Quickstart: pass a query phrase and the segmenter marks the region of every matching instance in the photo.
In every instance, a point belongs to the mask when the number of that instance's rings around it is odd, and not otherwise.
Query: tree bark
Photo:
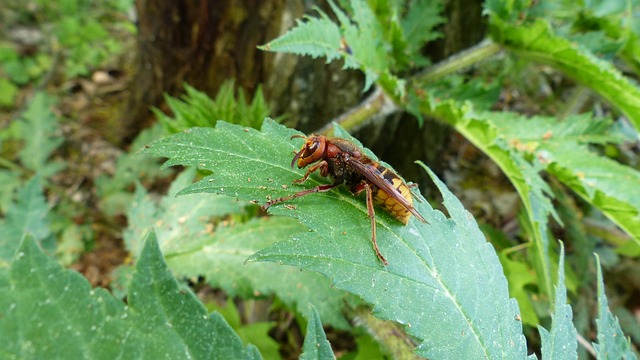
[[[131,93],[121,118],[118,138],[127,143],[143,128],[152,121],[151,106],[160,107],[163,102],[163,94],[177,95],[181,93],[185,82],[213,97],[224,80],[235,79],[237,85],[252,94],[260,83],[275,115],[287,114],[287,125],[309,130],[314,129],[314,121],[320,123],[335,116],[343,109],[357,102],[360,96],[362,77],[357,72],[343,72],[338,65],[326,65],[324,60],[263,52],[256,47],[269,42],[295,25],[294,20],[311,11],[309,2],[301,0],[198,0],[184,1],[136,0],[138,19],[137,58],[131,86]]]

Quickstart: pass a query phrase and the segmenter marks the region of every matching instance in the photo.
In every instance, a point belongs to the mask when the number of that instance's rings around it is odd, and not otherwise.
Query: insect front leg
[[[297,198],[310,194],[314,193],[323,192],[327,192],[341,184],[337,182],[333,184],[320,185],[310,189],[304,190],[296,193],[292,195],[275,199],[269,200],[265,204],[261,206],[262,210],[267,210],[270,206]]]
[[[322,160],[322,161],[316,164],[309,168],[303,177],[303,178],[292,181],[295,183],[301,183],[305,182],[310,175],[314,172],[320,169],[322,177],[323,175],[325,178],[328,174],[328,163],[324,160]]]

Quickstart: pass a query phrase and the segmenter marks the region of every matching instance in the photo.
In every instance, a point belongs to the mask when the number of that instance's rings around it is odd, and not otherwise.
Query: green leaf
[[[162,127],[158,124],[142,131],[131,144],[129,153],[119,156],[116,161],[116,167],[115,172],[112,176],[104,175],[99,175],[95,179],[96,190],[99,196],[100,206],[103,212],[110,216],[125,213],[129,207],[133,197],[131,193],[131,187],[138,182],[146,183],[161,178],[165,178],[172,174],[172,171],[161,171],[158,166],[158,161],[151,156],[140,154],[139,150],[154,140],[166,135]]]
[[[558,218],[549,198],[551,192],[549,187],[539,175],[543,167],[538,161],[528,162],[523,154],[511,147],[508,140],[503,136],[492,119],[497,114],[486,112],[477,113],[469,102],[460,103],[450,100],[440,102],[428,101],[421,102],[419,106],[423,113],[441,120],[452,126],[468,140],[491,158],[500,168],[509,179],[519,194],[526,212],[526,216],[532,231],[532,241],[535,247],[537,274],[539,278],[538,283],[543,293],[551,294],[552,290],[551,264],[549,257],[549,242],[547,224],[549,215]],[[510,120],[517,121],[518,116],[510,113]]]
[[[58,133],[58,119],[52,111],[52,107],[55,102],[54,98],[42,92],[38,92],[33,97],[22,117],[19,121],[19,132],[22,139],[24,139],[24,147],[19,153],[22,164],[29,169],[37,172],[46,178],[60,171],[64,166],[64,164],[48,160],[54,150],[58,148],[64,140]]]
[[[393,227],[383,223],[385,232],[379,227],[379,245],[386,238],[383,234],[391,232],[395,250],[386,252],[390,265],[385,270],[363,260],[361,254],[343,246],[337,250],[323,244],[337,238],[337,234],[316,240],[320,235],[306,234],[281,242],[254,255],[254,259],[282,262],[319,271],[332,278],[336,286],[359,295],[374,305],[374,312],[381,318],[392,319],[406,325],[410,334],[424,340],[416,352],[421,356],[431,358],[490,358],[502,356],[509,358],[525,358],[526,349],[520,323],[516,318],[518,314],[517,303],[508,297],[507,285],[497,258],[468,213],[439,180],[429,171],[443,195],[450,219],[422,204],[417,204],[417,208],[429,221],[428,230],[415,223],[405,227]],[[492,285],[490,295],[486,290],[487,283]],[[495,306],[503,310],[496,314]]]
[[[640,131],[640,88],[634,84],[610,63],[597,58],[589,51],[568,40],[555,35],[546,21],[538,19],[534,23],[525,25],[506,22],[492,15],[490,25],[491,36],[497,42],[502,44],[522,58],[553,66],[575,80],[587,86],[607,100],[618,109],[629,119],[636,129]]]
[[[0,169],[0,184],[2,184],[2,187],[0,191],[0,213],[6,214],[13,203],[13,198],[17,192],[16,188],[17,189],[24,185],[24,182],[19,172],[15,171]]]
[[[564,247],[561,243],[560,258],[558,268],[558,279],[555,291],[554,310],[552,316],[552,324],[550,332],[541,326],[538,327],[541,339],[542,347],[541,351],[542,355],[542,359],[577,359],[577,332],[572,322],[573,315],[571,307],[567,302],[564,271]]]
[[[342,58],[343,54],[340,51],[340,43],[342,36],[339,26],[333,22],[324,12],[317,10],[320,17],[305,17],[303,21],[297,20],[295,27],[280,37],[258,48],[268,51],[293,53],[299,55],[307,55],[315,58],[326,57],[328,62]],[[357,68],[355,63],[347,61],[344,66],[347,68]]]
[[[507,112],[491,113],[491,119],[502,136],[512,141],[517,140],[516,146],[524,150],[534,150],[547,144],[595,144],[618,143],[625,141],[633,141],[633,139],[614,128],[611,119],[604,118],[600,119],[594,117],[590,114],[583,114],[571,116],[561,120],[555,117],[545,116],[537,116],[529,117]]]
[[[434,175],[434,180],[442,193],[451,218],[447,218],[424,202],[415,203],[416,208],[430,223],[424,224],[412,219],[406,227],[384,211],[376,211],[378,243],[390,266],[383,267],[371,249],[371,237],[366,205],[363,199],[354,197],[344,187],[303,197],[268,209],[271,213],[297,217],[311,231],[296,234],[254,255],[250,259],[274,261],[320,272],[328,276],[337,288],[348,290],[374,305],[376,316],[406,324],[410,334],[424,341],[418,350],[419,355],[434,358],[526,358],[526,347],[521,324],[516,318],[519,313],[516,301],[509,298],[507,284],[495,252],[487,242],[470,215]],[[262,202],[269,198],[284,196],[329,181],[312,175],[306,183],[290,188],[292,181],[301,177],[304,172],[290,169],[291,153],[297,147],[289,138],[298,133],[265,119],[261,132],[219,122],[215,129],[193,129],[154,143],[146,151],[155,155],[169,157],[165,165],[193,165],[212,171],[211,175],[185,189],[182,193],[211,192]]]
[[[246,204],[229,197],[211,196],[184,196],[176,198],[178,191],[192,183],[196,173],[195,168],[191,168],[178,176],[169,189],[167,196],[163,198],[160,204],[156,204],[141,186],[137,187],[134,201],[131,206],[127,215],[130,225],[123,235],[125,243],[130,252],[138,254],[143,245],[140,241],[146,233],[154,227],[159,229],[156,233],[166,258],[171,254],[181,254],[198,245],[198,239],[210,235],[213,229],[210,220],[234,213],[240,213]]]
[[[406,15],[401,21],[401,24],[407,45],[407,51],[411,60],[419,65],[423,66],[428,63],[428,59],[422,57],[421,52],[425,44],[442,36],[440,32],[434,29],[446,21],[444,17],[440,16],[443,4],[439,1],[415,0],[410,2]]]
[[[234,301],[228,299],[225,304],[221,306],[215,301],[210,301],[206,303],[207,309],[217,311],[222,316],[238,335],[242,339],[245,344],[251,344],[258,348],[262,356],[267,359],[281,360],[282,358],[279,352],[280,344],[268,334],[276,326],[275,322],[267,321],[250,322],[243,324],[239,310]],[[255,306],[253,301],[249,300],[245,300],[242,307],[246,313],[251,311],[249,309]]]
[[[259,355],[253,346],[245,347],[237,336],[219,314],[208,315],[204,307],[189,290],[181,287],[166,268],[154,236],[151,234],[136,266],[137,271],[132,282],[127,305],[117,300],[104,289],[91,289],[87,280],[75,271],[64,269],[41,252],[36,243],[29,237],[22,242],[8,273],[0,272],[0,311],[3,315],[0,319],[0,346],[4,358],[19,359],[67,358],[72,359],[103,359],[124,358],[175,359],[179,358],[210,359],[260,359]]]
[[[9,107],[14,105],[14,98],[18,91],[18,87],[12,83],[9,79],[4,78],[0,78],[0,107]]]
[[[370,336],[367,334],[361,334],[355,338],[357,346],[357,353],[353,360],[383,359],[384,355],[380,348],[379,344]]]
[[[228,80],[222,84],[215,98],[211,99],[207,94],[185,84],[186,95],[177,98],[166,95],[165,99],[173,115],[169,116],[158,109],[153,109],[155,114],[168,132],[175,133],[193,127],[213,127],[219,119],[226,119],[230,122],[244,126],[259,128],[264,118],[269,116],[270,110],[267,104],[260,86],[256,90],[252,102],[248,103],[243,92],[239,90],[237,96],[233,80]]]
[[[621,359],[630,360],[637,358],[631,348],[630,341],[621,330],[617,317],[614,317],[609,308],[607,298],[605,293],[601,266],[599,257],[596,254],[598,290],[598,319],[596,320],[598,332],[597,337],[598,342],[593,344],[597,354],[597,359]]]
[[[528,119],[506,113],[491,116],[491,121],[497,125],[499,131],[515,149],[527,153],[532,153],[546,167],[546,171],[555,176],[585,200],[603,212],[606,216],[623,229],[640,245],[640,194],[637,190],[640,186],[640,172],[634,169],[597,154],[584,145],[590,143],[601,144],[622,142],[626,137],[612,129],[611,120],[595,120],[588,114],[570,117],[562,121],[549,117],[535,117]]]
[[[509,294],[515,298],[518,302],[521,312],[520,316],[523,323],[532,326],[539,324],[539,319],[536,313],[530,298],[531,295],[526,286],[532,286],[536,284],[536,279],[532,269],[526,262],[522,262],[509,259],[505,251],[499,254],[500,259],[507,279],[509,284]]]
[[[241,341],[219,314],[207,315],[206,310],[192,292],[178,284],[164,262],[153,231],[148,238],[140,256],[128,295],[128,306],[134,311],[137,307],[141,314],[133,318],[141,322],[136,327],[141,331],[142,339],[149,343],[143,348],[149,352],[150,358],[158,356],[173,358],[188,352],[198,357],[213,357],[222,359],[237,358],[260,358],[254,347],[249,346],[245,348]],[[166,356],[175,351],[175,355]]]
[[[619,226],[633,238],[637,244],[640,244],[640,193],[640,172],[632,168],[596,154],[583,146],[571,146],[571,144],[564,144],[554,145],[550,144],[539,151],[540,156],[543,156],[548,165],[547,171],[555,176],[574,191],[581,197],[599,209],[611,220]]]
[[[238,336],[242,339],[245,344],[250,343],[258,349],[261,355],[268,359],[278,360],[282,358],[279,352],[280,344],[269,335],[270,331],[274,328],[275,324],[274,322],[256,322],[252,323],[246,324],[235,330]]]
[[[333,352],[330,344],[326,337],[320,318],[320,317],[315,309],[311,304],[308,317],[307,332],[305,338],[303,348],[303,353],[301,354],[299,359],[304,360],[312,360],[316,359],[325,360],[332,360],[336,358]]]
[[[49,207],[43,194],[42,184],[39,177],[34,177],[25,184],[18,192],[16,202],[10,205],[7,210],[5,217],[0,224],[0,268],[9,263],[20,243],[24,235],[28,234],[43,245],[49,250],[53,250],[54,244],[49,225],[50,221],[48,217]]]
[[[314,57],[326,57],[328,62],[340,59],[344,59],[344,68],[360,69],[365,75],[364,91],[368,90],[376,80],[391,94],[401,97],[404,93],[404,81],[392,74],[389,68],[392,60],[388,50],[392,45],[384,43],[383,25],[379,22],[368,3],[363,0],[352,0],[351,5],[353,14],[351,18],[332,1],[328,1],[340,24],[334,23],[322,10],[317,10],[319,17],[306,17],[304,22],[298,21],[295,27],[280,37],[261,47],[262,50],[307,55]]]
[[[347,329],[349,325],[342,315],[345,294],[331,287],[329,280],[319,274],[269,263],[245,263],[246,259],[255,252],[272,244],[277,240],[305,230],[298,222],[291,218],[277,217],[250,220],[244,223],[237,223],[232,220],[230,225],[212,225],[228,214],[239,214],[246,204],[231,197],[211,194],[202,196],[191,194],[175,197],[179,190],[191,184],[195,176],[193,168],[182,173],[172,184],[166,197],[162,198],[159,204],[138,187],[135,200],[128,214],[129,226],[124,235],[125,242],[132,253],[137,253],[140,246],[138,240],[151,229],[155,228],[160,245],[171,269],[179,275],[191,277],[205,275],[208,283],[215,287],[220,287],[231,296],[241,296],[245,298],[275,294],[288,306],[299,308],[309,303],[314,303],[326,322],[340,329]]]

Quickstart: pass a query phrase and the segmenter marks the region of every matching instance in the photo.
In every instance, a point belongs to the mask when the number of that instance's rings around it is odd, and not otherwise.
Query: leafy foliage
[[[416,208],[430,221],[428,225],[412,221],[404,227],[389,215],[378,212],[378,243],[391,264],[384,269],[370,248],[369,229],[365,226],[367,210],[362,201],[341,190],[337,190],[296,199],[295,208],[280,206],[270,208],[271,213],[296,217],[312,232],[300,232],[254,255],[249,259],[274,261],[321,272],[329,277],[337,287],[359,295],[372,304],[378,316],[407,324],[411,334],[425,341],[418,350],[421,355],[430,357],[453,356],[461,358],[493,357],[498,353],[508,352],[514,358],[527,356],[520,322],[515,320],[518,311],[517,304],[508,298],[507,285],[496,256],[469,215],[438,179],[433,178],[443,194],[451,219],[421,203]],[[290,169],[288,155],[294,147],[287,139],[296,132],[266,120],[261,132],[219,122],[215,129],[194,129],[154,143],[146,150],[152,154],[169,158],[164,166],[179,165],[197,166],[214,172],[179,193],[210,192],[229,195],[245,200],[255,200],[290,194],[293,189],[279,185],[288,184],[302,175]],[[321,179],[312,176],[305,187],[321,183]],[[424,299],[432,299],[428,312],[423,307]],[[494,291],[488,292],[482,284],[492,284]],[[496,305],[505,311],[494,312]]]
[[[499,254],[500,260],[509,284],[509,294],[515,298],[518,302],[521,313],[520,314],[521,321],[526,325],[535,326],[539,324],[540,320],[530,299],[530,292],[528,289],[536,284],[536,276],[525,261],[518,261],[510,258],[505,250]]]
[[[219,306],[214,302],[206,302],[207,309],[220,313],[246,345],[250,343],[256,346],[259,350],[264,359],[283,359],[279,352],[280,344],[276,342],[273,338],[269,336],[269,332],[278,324],[272,321],[256,321],[248,323],[243,323],[241,317],[240,310],[233,301],[227,301],[225,306]],[[245,304],[248,308],[254,304],[249,299]]]
[[[132,28],[118,27],[113,24],[113,18],[104,13],[106,9],[122,12],[130,6],[121,0],[106,2],[100,6],[81,0],[65,0],[57,2],[41,1],[34,1],[31,7],[26,8],[20,5],[18,1],[11,0],[5,5],[11,10],[25,12],[21,15],[27,19],[35,19],[43,42],[49,46],[57,48],[63,72],[68,77],[73,77],[87,75],[91,69],[103,63],[110,57],[122,51],[122,43],[112,36],[114,31],[132,32]],[[49,67],[54,62],[49,55],[44,61],[37,56],[33,59],[25,58],[18,62],[13,62],[9,64],[22,71],[23,77],[22,81],[35,78],[34,69],[41,74],[46,70],[48,66],[42,66],[48,63]]]
[[[282,36],[261,47],[263,50],[285,52],[316,57],[326,57],[328,62],[339,59],[344,60],[344,68],[360,69],[366,75],[365,91],[376,81],[399,98],[405,94],[404,83],[394,72],[404,70],[417,64],[424,65],[427,61],[419,52],[425,41],[437,38],[439,34],[433,29],[444,20],[439,16],[440,2],[412,1],[408,10],[403,13],[399,3],[387,2],[379,2],[381,17],[376,17],[374,11],[365,0],[353,0],[351,4],[351,18],[331,0],[329,3],[340,24],[334,23],[323,11],[317,10],[319,17],[306,17],[304,21],[298,21],[295,27]]]
[[[526,160],[522,154],[510,148],[509,143],[498,130],[495,124],[491,120],[495,114],[489,113],[476,113],[470,103],[460,104],[450,100],[442,102],[421,104],[422,111],[450,124],[476,146],[484,152],[499,166],[517,190],[523,203],[528,220],[532,228],[533,242],[536,247],[536,255],[538,283],[544,293],[550,294],[552,290],[551,269],[547,223],[549,215],[557,216],[548,196],[550,189],[538,173],[541,169],[541,164],[535,162],[531,163]]]
[[[18,86],[26,85],[31,81],[37,80],[45,74],[53,64],[53,60],[50,54],[40,52],[30,57],[22,57],[17,50],[10,46],[0,45],[0,64],[7,81],[6,90],[17,89]],[[8,106],[13,105],[13,102],[2,105]],[[8,93],[3,96],[8,96]]]
[[[2,234],[0,241],[0,264],[8,264],[15,252],[24,236],[28,235],[35,240],[41,243],[48,250],[52,250],[54,244],[49,227],[50,220],[48,212],[48,206],[44,197],[42,187],[42,182],[39,177],[34,177],[23,186],[18,192],[16,202],[11,204],[6,213],[5,217],[0,224],[0,234]]]
[[[213,127],[220,118],[244,126],[259,128],[264,118],[270,115],[270,110],[267,104],[260,86],[256,90],[252,102],[248,103],[243,92],[239,90],[236,100],[234,93],[234,82],[230,80],[222,84],[214,100],[210,98],[204,93],[186,84],[185,85],[186,94],[179,99],[165,95],[165,100],[173,113],[173,117],[167,116],[158,109],[154,109],[154,113],[169,133],[175,133],[195,126],[206,127]]]
[[[598,147],[621,143],[633,139],[616,132],[609,121],[582,115],[559,120],[551,117],[534,117],[529,119],[513,113],[478,111],[490,108],[485,102],[492,99],[469,96],[465,92],[450,90],[446,82],[411,82],[411,77],[387,81],[376,68],[381,65],[391,69],[407,60],[391,49],[402,49],[408,42],[395,21],[402,17],[395,3],[383,1],[369,2],[350,1],[342,11],[332,3],[332,8],[339,21],[339,29],[322,12],[318,18],[308,18],[286,34],[268,44],[268,50],[326,57],[328,62],[344,58],[345,67],[359,68],[367,77],[367,87],[374,81],[401,106],[413,113],[434,118],[449,124],[491,158],[507,176],[518,192],[525,210],[524,227],[531,235],[534,263],[532,268],[525,263],[504,256],[503,262],[511,266],[511,273],[524,274],[528,271],[535,271],[537,281],[529,275],[512,280],[512,288],[522,304],[528,306],[526,321],[531,324],[538,323],[525,284],[537,285],[541,293],[555,299],[557,304],[566,302],[565,286],[559,283],[554,296],[552,276],[556,255],[550,238],[549,215],[560,222],[553,203],[551,188],[540,172],[545,171],[577,194],[589,205],[601,212],[630,235],[638,248],[637,220],[640,210],[635,189],[640,188],[638,171],[601,155]],[[630,119],[636,129],[640,128],[638,118],[640,100],[638,87],[610,63],[593,54],[619,55],[633,70],[638,67],[638,28],[629,21],[638,8],[597,2],[579,4],[581,11],[576,17],[575,4],[566,1],[537,3],[489,1],[484,5],[489,15],[491,38],[508,52],[523,59],[549,65],[594,90]],[[572,313],[569,307],[556,308],[554,326],[548,339],[556,338],[569,339],[576,332],[570,322],[557,323],[563,315]],[[369,50],[370,59],[360,61],[354,45],[359,41],[388,44],[386,57],[374,50]],[[317,27],[334,29],[333,37],[326,37],[322,47],[313,46],[317,40],[309,30]],[[575,226],[580,217],[564,217],[570,220],[573,233],[585,230]],[[321,265],[311,260],[290,261],[298,266]],[[546,354],[557,354],[547,341]],[[321,249],[306,250],[309,257]],[[292,240],[283,245],[292,247],[298,243]],[[562,25],[552,29],[553,19]],[[298,37],[300,28],[305,28],[305,35]],[[537,18],[546,11],[550,18]],[[382,27],[370,26],[377,23],[390,24]],[[330,233],[326,238],[333,239],[339,234]],[[622,27],[615,21],[623,17]],[[421,41],[429,41],[432,37],[425,36]],[[295,239],[305,241],[309,236]],[[373,33],[374,40],[366,38]],[[585,257],[585,249],[580,256]]]
[[[636,356],[631,349],[628,338],[623,334],[619,324],[618,319],[614,317],[609,308],[607,298],[605,293],[601,266],[600,265],[600,259],[596,256],[598,284],[598,319],[596,320],[598,331],[597,339],[598,343],[593,344],[597,352],[598,359],[627,359],[629,360],[636,359]]]
[[[49,161],[49,157],[61,144],[63,140],[58,133],[58,123],[57,118],[52,111],[52,107],[55,101],[52,97],[44,93],[40,92],[34,95],[29,105],[21,118],[17,123],[17,133],[24,142],[24,147],[20,150],[19,155],[21,162],[25,167],[46,177],[50,176],[61,170],[65,166],[61,163],[53,161]]]
[[[212,286],[221,288],[231,296],[240,296],[244,298],[274,294],[291,307],[297,304],[302,314],[308,303],[314,303],[327,323],[344,330],[349,327],[341,312],[344,299],[344,294],[330,287],[329,281],[324,277],[315,273],[267,263],[253,263],[245,264],[245,260],[253,253],[274,243],[272,242],[305,230],[295,220],[282,217],[254,219],[244,222],[240,215],[247,204],[230,197],[211,194],[206,196],[185,195],[176,197],[177,192],[192,183],[196,171],[190,170],[181,174],[173,183],[167,196],[158,204],[139,187],[128,217],[131,223],[125,234],[125,242],[132,253],[138,253],[142,245],[138,240],[151,229],[155,228],[159,243],[170,267],[179,276],[197,277],[203,275]],[[231,221],[220,221],[231,216]]]
[[[595,119],[584,115],[572,117],[561,122],[549,117],[536,117],[529,119],[517,119],[504,113],[491,119],[509,141],[512,147],[524,153],[532,153],[549,172],[587,201],[600,210],[613,221],[628,232],[640,246],[640,230],[637,218],[640,214],[640,198],[635,190],[640,187],[640,172],[599,155],[587,147],[588,144],[604,144],[612,142],[620,142],[626,138],[622,134],[611,130],[612,121]]]
[[[629,6],[622,1],[589,2],[577,3],[570,1],[542,2],[534,11],[539,16],[543,16],[552,22],[558,34],[581,44],[595,53],[604,55],[608,58],[616,56],[623,60],[636,74],[640,73],[640,30],[634,20],[638,15],[638,9]]]
[[[31,237],[24,240],[17,251],[9,269],[0,271],[0,286],[4,295],[0,300],[0,309],[4,315],[0,320],[0,328],[3,335],[0,340],[5,358],[28,359],[63,357],[80,359],[89,358],[181,358],[188,354],[192,358],[212,358],[227,359],[231,358],[260,359],[255,347],[249,346],[245,347],[226,322],[216,313],[208,315],[204,307],[191,292],[178,284],[165,265],[153,234],[151,234],[136,267],[136,273],[132,281],[127,307],[102,289],[91,290],[86,279],[76,272],[64,269],[43,254]]]
[[[18,88],[11,82],[7,79],[3,78],[0,81],[0,107],[7,107],[13,105],[15,96],[17,92]]]
[[[558,267],[558,276],[557,285],[555,291],[554,312],[552,315],[553,322],[550,332],[538,325],[542,343],[542,359],[572,359],[577,358],[577,354],[576,349],[577,345],[576,338],[577,333],[572,321],[572,311],[571,306],[567,304],[567,296],[565,284],[564,267],[564,247],[561,246],[560,260]]]
[[[308,317],[309,318],[303,351],[299,359],[305,360],[322,359],[320,360],[330,359],[328,360],[335,359],[330,343],[328,342],[318,314],[312,305]]]
[[[636,274],[640,243],[637,153],[640,105],[639,86],[626,75],[640,75],[640,31],[637,1],[485,1],[491,39],[479,44],[493,50],[481,55],[472,48],[430,68],[424,45],[440,36],[434,29],[443,23],[441,2],[422,0],[361,0],[330,2],[332,17],[321,11],[297,21],[294,29],[262,48],[328,59],[365,73],[367,89],[375,84],[394,102],[394,107],[448,124],[495,161],[514,186],[523,203],[518,232],[507,234],[497,227],[483,226],[500,252],[501,267],[473,221],[441,183],[432,176],[443,195],[449,218],[425,204],[416,205],[431,223],[402,225],[381,210],[377,214],[380,247],[392,264],[384,269],[372,253],[365,201],[341,189],[305,197],[269,209],[279,217],[258,217],[257,203],[329,181],[313,175],[304,185],[290,185],[303,173],[288,168],[291,150],[298,147],[287,138],[296,133],[267,121],[262,132],[255,131],[269,111],[260,89],[250,102],[227,82],[214,101],[187,85],[187,96],[166,99],[176,119],[156,113],[170,133],[196,126],[212,127],[222,118],[247,128],[220,123],[212,130],[197,129],[160,142],[150,152],[169,154],[171,162],[205,168],[206,178],[190,186],[197,174],[190,168],[173,183],[168,196],[159,199],[142,189],[170,172],[159,173],[155,160],[127,153],[118,160],[115,176],[94,178],[98,197],[95,213],[69,216],[54,184],[65,163],[56,161],[62,140],[53,96],[23,94],[29,88],[51,90],[50,75],[83,76],[121,48],[112,31],[133,32],[131,24],[112,25],[113,14],[131,7],[130,0],[114,0],[98,4],[81,0],[35,1],[28,6],[9,0],[1,17],[5,28],[36,23],[39,40],[26,48],[6,42],[0,45],[0,106],[11,107],[15,99],[31,98],[27,109],[0,134],[3,144],[0,175],[0,234],[0,291],[0,331],[9,337],[0,339],[7,358],[115,356],[154,356],[168,349],[169,357],[188,352],[193,358],[221,345],[227,357],[258,357],[256,349],[243,345],[240,339],[263,344],[265,358],[277,357],[276,344],[266,336],[273,323],[241,324],[233,301],[223,310],[238,337],[217,313],[209,316],[190,292],[176,285],[159,255],[158,246],[166,253],[168,266],[179,278],[205,276],[211,286],[222,288],[227,295],[261,299],[273,294],[301,314],[313,302],[304,356],[333,358],[319,321],[344,330],[349,326],[342,313],[345,289],[374,304],[375,316],[400,322],[421,344],[417,353],[432,357],[525,357],[521,324],[536,326],[541,336],[543,358],[575,358],[575,333],[590,334],[588,285],[593,283],[591,252],[598,251],[606,267],[627,264],[626,273]],[[37,250],[33,240],[68,264],[75,244],[94,237],[90,230],[104,226],[85,219],[107,215],[108,229],[118,236],[116,215],[128,213],[127,246],[139,259],[127,307],[100,289],[91,290],[79,275],[61,269]],[[637,358],[622,329],[638,342],[638,323],[625,308],[609,309],[598,259],[598,309],[596,350],[599,358]],[[544,100],[528,114],[544,111],[552,116],[523,116],[498,110],[508,107],[513,78],[567,106],[559,113]],[[582,85],[577,94],[594,91],[609,104],[592,106],[597,114],[624,115],[615,123],[586,114],[577,116],[579,96],[554,93],[574,83],[555,82],[564,74]],[[535,79],[551,78],[551,86],[528,81],[530,74],[517,67],[525,61],[540,64]],[[623,231],[597,232],[593,220],[603,215]],[[163,134],[158,127],[142,135],[131,147],[134,151]],[[139,241],[155,226],[160,244]],[[569,244],[566,259],[562,246],[557,260],[555,236]],[[354,331],[359,346],[380,350]],[[211,340],[209,329],[220,332],[218,339],[232,350]],[[617,132],[627,117],[635,128]],[[479,63],[500,49],[506,55]],[[474,63],[473,72],[457,71]],[[192,194],[209,191],[229,196]],[[335,133],[356,142],[344,130]],[[357,349],[361,358],[367,358],[366,349]],[[548,226],[550,215],[560,224]],[[581,297],[568,306],[572,294]],[[549,330],[542,328],[552,315]],[[183,187],[185,196],[173,197]],[[517,245],[523,237],[531,243]]]
[[[140,150],[149,143],[167,134],[160,125],[156,125],[142,131],[131,144],[131,151],[118,157],[116,165],[114,176],[102,175],[97,176],[95,180],[96,190],[99,195],[101,208],[109,216],[126,213],[134,196],[131,192],[136,183],[145,183],[165,178],[171,175],[172,171],[163,171],[159,169],[157,161],[149,156],[140,155]]]
[[[492,17],[492,37],[498,42],[503,44],[516,54],[524,58],[553,66],[572,78],[586,85],[610,102],[626,116],[632,122],[636,129],[640,129],[640,89],[610,63],[597,58],[587,50],[566,39],[557,36],[552,33],[549,24],[541,19],[527,26],[517,25],[499,20],[497,17]]]

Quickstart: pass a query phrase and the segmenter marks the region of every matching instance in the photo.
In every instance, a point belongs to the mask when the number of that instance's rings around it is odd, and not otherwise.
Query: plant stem
[[[376,119],[384,117],[401,110],[401,107],[395,104],[393,98],[386,94],[381,87],[377,86],[374,92],[359,104],[334,119],[316,132],[322,134],[330,136],[333,132],[332,127],[333,122],[340,124],[343,128],[350,132],[355,130]],[[437,79],[448,75],[485,59],[499,52],[501,48],[498,44],[488,39],[468,49],[454,55],[442,61],[407,79],[409,84],[414,83],[431,82]]]
[[[385,94],[379,86],[376,86],[374,92],[356,106],[352,108],[348,111],[342,114],[318,130],[317,133],[329,136],[333,135],[333,122],[338,123],[347,131],[352,132],[356,130],[374,119],[387,116],[399,110],[398,106],[392,101],[390,97]]]
[[[453,55],[446,59],[432,66],[427,68],[422,72],[409,79],[412,82],[418,82],[422,83],[427,82],[432,82],[438,79],[463,69],[498,53],[501,49],[500,45],[488,39],[486,39],[475,46]]]

